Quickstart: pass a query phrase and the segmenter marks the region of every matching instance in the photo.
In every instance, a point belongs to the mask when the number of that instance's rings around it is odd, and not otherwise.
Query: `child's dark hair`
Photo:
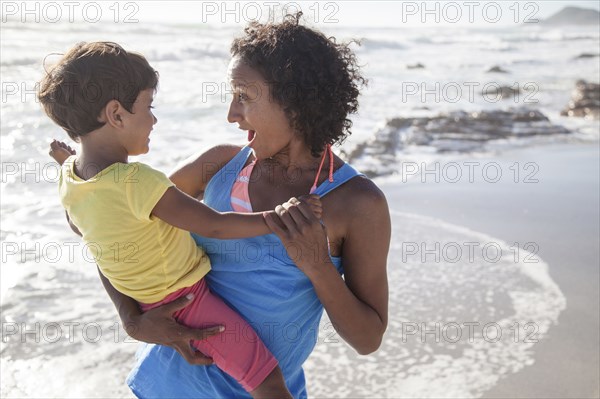
[[[156,89],[158,84],[158,74],[141,54],[126,51],[116,43],[106,42],[94,42],[90,43],[79,43],[67,52],[42,80],[38,97],[45,111],[51,119],[64,129],[73,140],[78,141],[80,137],[105,125],[98,120],[101,112],[109,101],[117,99],[127,111],[131,112],[133,104],[141,91],[149,89]]]
[[[271,23],[263,24],[253,21],[245,30],[245,36],[235,39],[231,45],[232,56],[239,56],[243,62],[260,73],[269,85],[271,98],[283,108],[294,130],[303,137],[314,156],[318,156],[324,149],[325,145],[343,141],[351,132],[352,123],[348,118],[349,114],[357,113],[358,107],[359,86],[366,83],[359,70],[355,55],[346,43],[336,43],[335,38],[328,38],[321,33],[300,25],[301,11],[295,15],[287,15],[281,23]]]

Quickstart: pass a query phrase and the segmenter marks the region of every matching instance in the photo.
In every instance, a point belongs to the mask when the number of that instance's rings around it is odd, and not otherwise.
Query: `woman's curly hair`
[[[359,87],[367,83],[360,73],[355,55],[349,47],[349,43],[337,43],[334,37],[328,38],[321,33],[300,25],[301,11],[293,15],[286,15],[281,23],[265,23],[251,22],[245,30],[245,36],[234,40],[231,47],[231,54],[239,57],[248,65],[259,72],[269,85],[271,98],[283,108],[293,129],[302,136],[314,156],[321,154],[326,145],[342,142],[351,132],[352,123],[348,116],[358,111]]]

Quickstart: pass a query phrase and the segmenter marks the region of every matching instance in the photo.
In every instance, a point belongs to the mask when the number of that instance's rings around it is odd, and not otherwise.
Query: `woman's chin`
[[[249,145],[249,146],[253,151],[253,153],[254,155],[257,160],[261,160],[269,157],[267,155],[266,157],[263,150],[262,152],[262,149],[254,147]]]
[[[273,157],[276,153],[270,148],[264,146],[259,143],[255,142],[248,143],[248,145],[252,150],[254,155],[257,160],[262,160],[267,159]]]
[[[248,145],[256,141],[257,135],[255,131],[253,130],[249,130],[247,134],[248,134],[247,137]]]
[[[257,146],[256,137],[256,135],[254,135],[254,137],[250,140],[248,141],[246,145],[254,150],[255,153],[258,151],[256,150],[260,151],[260,146]]]

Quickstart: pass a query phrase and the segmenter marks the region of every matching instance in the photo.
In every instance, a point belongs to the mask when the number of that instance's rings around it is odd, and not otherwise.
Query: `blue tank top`
[[[276,235],[270,234],[251,238],[235,240],[220,240],[193,235],[197,243],[204,248],[211,260],[212,270],[206,277],[211,291],[218,295],[250,324],[278,360],[290,391],[295,398],[307,398],[304,374],[302,366],[312,351],[317,341],[319,324],[323,309],[310,281],[295,265]],[[142,344],[136,356],[136,363],[126,381],[135,395],[141,398],[161,397],[220,398],[225,397],[250,398],[249,394],[231,377],[215,366],[191,366],[173,349],[161,345]],[[231,191],[235,180],[251,153],[250,147],[245,147],[209,181],[205,191],[204,202],[217,211],[231,211]],[[334,172],[334,182],[327,180],[318,187],[315,193],[322,196],[354,177],[360,174],[347,163]],[[344,274],[340,257],[330,257],[339,273]],[[236,331],[243,338],[244,331]]]

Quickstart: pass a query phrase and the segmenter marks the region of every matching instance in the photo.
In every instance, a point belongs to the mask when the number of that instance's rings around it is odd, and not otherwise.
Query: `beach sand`
[[[430,173],[422,183],[418,175],[401,184],[397,178],[377,179],[389,202],[394,227],[388,266],[390,289],[389,325],[381,349],[370,356],[359,356],[334,331],[326,315],[322,321],[317,346],[305,365],[309,398],[404,398],[408,397],[565,398],[598,397],[599,345],[599,151],[597,143],[546,145],[507,151],[490,157],[450,156],[445,160],[464,166],[466,162],[477,162],[472,182],[465,176],[454,184],[450,170],[438,183]],[[2,397],[132,397],[123,381],[133,361],[135,347],[120,329],[115,340],[117,316],[92,267],[83,278],[59,270],[49,274],[45,295],[49,298],[34,317],[42,323],[73,319],[81,323],[74,333],[74,344],[65,336],[58,342],[12,341],[2,347]],[[417,255],[407,257],[404,246],[408,241],[425,242],[430,250],[434,243],[461,242],[493,243],[504,249],[502,260],[489,262],[476,255],[474,261],[431,261],[431,253],[423,263]],[[407,325],[421,328],[421,323],[495,323],[502,327],[503,338],[482,340],[480,331],[476,331],[474,343],[467,342],[464,327],[462,339],[455,343],[435,335],[408,334]],[[35,300],[35,291],[21,285],[16,286],[10,297],[15,322],[28,321],[28,309]],[[81,325],[98,323],[104,333],[98,343],[82,340]],[[536,263],[526,263],[527,251],[513,261],[514,242],[535,253]],[[527,342],[526,322],[536,323],[536,342]],[[62,286],[56,286],[57,279],[71,288],[66,298],[61,299]],[[519,323],[519,339],[513,343],[511,325]],[[63,301],[89,304],[72,308],[58,305]],[[499,167],[503,177],[496,183],[490,183]],[[495,165],[483,179],[482,170],[485,165]],[[515,169],[520,172],[515,184]]]
[[[557,325],[550,327],[548,335],[533,347],[534,364],[504,378],[482,396],[488,398],[584,398],[599,397],[599,236],[599,150],[597,142],[590,144],[550,145],[507,152],[497,157],[473,160],[481,163],[496,162],[502,166],[502,172],[511,177],[495,183],[489,183],[476,174],[474,183],[462,181],[457,183],[439,182],[411,182],[400,189],[395,185],[381,184],[392,209],[433,217],[497,237],[510,244],[534,242],[539,246],[538,254],[549,266],[549,274],[566,296],[567,308],[560,314]],[[525,163],[532,162],[540,167],[533,177],[539,179],[538,183],[524,183],[523,173],[517,183],[513,183],[514,172],[508,168],[517,161],[522,173]]]

